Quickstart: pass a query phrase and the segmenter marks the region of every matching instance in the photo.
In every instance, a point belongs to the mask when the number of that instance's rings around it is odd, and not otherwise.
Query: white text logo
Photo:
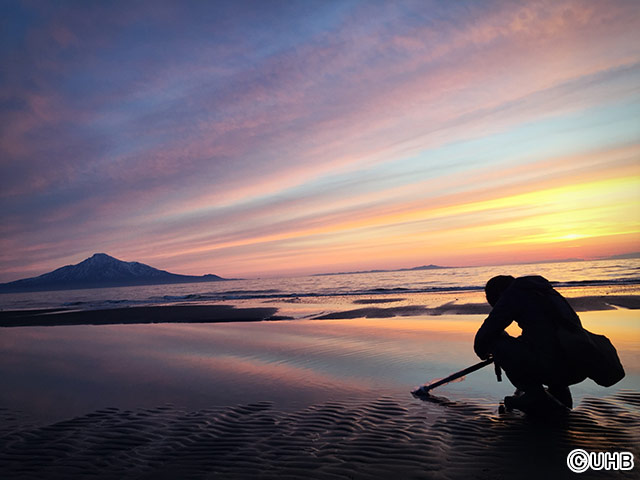
[[[589,469],[596,470],[630,470],[634,468],[634,455],[630,452],[588,452],[582,449],[574,449],[567,455],[567,465],[572,472],[577,473],[582,473]]]

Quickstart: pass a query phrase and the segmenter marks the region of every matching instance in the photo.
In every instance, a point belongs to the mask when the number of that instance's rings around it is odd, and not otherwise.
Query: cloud
[[[639,56],[637,41],[638,14],[633,2],[563,2],[464,3],[328,4],[310,6],[285,2],[267,9],[259,2],[240,9],[230,4],[177,6],[169,3],[63,5],[55,9],[39,3],[10,12],[13,20],[0,54],[9,68],[0,80],[0,201],[2,205],[2,246],[12,253],[0,258],[6,278],[93,250],[148,257],[178,268],[183,260],[194,269],[207,252],[226,252],[201,261],[203,271],[215,271],[220,263],[243,264],[243,275],[259,255],[255,248],[245,260],[250,245],[269,245],[261,268],[276,267],[296,239],[335,235],[334,242],[364,253],[344,233],[360,223],[393,228],[392,216],[409,216],[427,201],[436,206],[463,194],[480,203],[485,196],[468,182],[479,179],[502,192],[538,188],[540,183],[589,168],[604,172],[601,162],[584,160],[637,142]],[[304,241],[299,269],[312,271],[312,241]],[[374,252],[360,258],[364,265],[380,258]],[[540,178],[532,165],[551,170],[546,178]],[[456,230],[455,216],[450,218],[451,233]],[[562,157],[562,171],[552,163]]]

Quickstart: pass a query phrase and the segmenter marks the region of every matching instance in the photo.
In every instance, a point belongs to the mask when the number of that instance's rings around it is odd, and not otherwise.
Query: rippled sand
[[[25,420],[6,410],[1,411],[0,478],[258,478],[310,478],[327,479],[350,478],[515,478],[570,478],[565,456],[575,447],[593,451],[632,451],[638,460],[640,440],[640,392],[623,391],[606,398],[585,398],[578,407],[565,418],[545,422],[514,413],[500,415],[484,407],[458,402],[426,403],[384,396],[367,402],[330,402],[316,404],[295,412],[278,411],[271,403],[264,402],[194,411],[180,411],[170,406],[129,411],[106,409],[51,425],[25,427]],[[638,478],[636,471],[616,472],[623,478]],[[590,478],[604,472],[583,473],[581,478]]]

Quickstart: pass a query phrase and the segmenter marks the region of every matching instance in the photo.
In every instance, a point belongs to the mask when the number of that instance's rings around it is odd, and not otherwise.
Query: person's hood
[[[513,284],[514,287],[526,289],[549,289],[553,288],[550,282],[545,278],[536,274],[535,276],[530,276],[520,277],[515,280]]]

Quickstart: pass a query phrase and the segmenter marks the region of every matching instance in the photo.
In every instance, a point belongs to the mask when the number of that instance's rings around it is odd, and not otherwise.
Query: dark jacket
[[[485,359],[491,352],[493,344],[507,327],[515,320],[522,330],[521,340],[526,343],[528,348],[538,356],[543,363],[552,363],[561,352],[556,333],[559,324],[571,324],[581,328],[579,317],[563,297],[556,291],[552,287],[548,280],[540,276],[528,276],[515,279],[509,288],[503,292],[498,301],[476,334],[474,344],[474,350],[479,357]]]

